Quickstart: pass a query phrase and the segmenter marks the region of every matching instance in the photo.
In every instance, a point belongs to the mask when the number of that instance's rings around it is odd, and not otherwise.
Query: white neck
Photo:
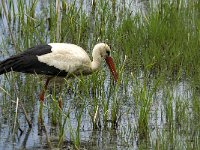
[[[100,54],[100,49],[96,48],[94,48],[92,53],[93,61],[91,63],[91,67],[92,71],[95,71],[99,69],[101,65],[102,58]]]
[[[101,63],[102,62],[93,60],[91,63],[91,67],[92,71],[95,71],[99,69],[101,65]]]

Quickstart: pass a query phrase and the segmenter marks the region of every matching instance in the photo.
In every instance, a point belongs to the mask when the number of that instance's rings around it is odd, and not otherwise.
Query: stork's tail
[[[18,59],[21,57],[11,57],[1,62],[0,63],[0,75],[11,71],[13,70],[14,71],[18,69],[21,65],[21,59]]]

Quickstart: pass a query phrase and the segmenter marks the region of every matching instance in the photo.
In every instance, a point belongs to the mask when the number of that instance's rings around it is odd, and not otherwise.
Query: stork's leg
[[[61,84],[60,87],[59,93],[58,104],[60,109],[62,110],[63,105],[62,102],[62,94],[63,84]]]
[[[42,125],[43,123],[43,118],[42,113],[43,115],[42,111],[43,113],[43,108],[44,96],[48,86],[49,82],[51,78],[50,76],[49,78],[47,78],[46,82],[42,91],[39,96],[40,104],[39,114],[38,119],[38,125]]]
[[[58,104],[60,109],[62,110],[62,106],[63,108],[62,104],[63,106],[62,101],[62,97],[60,96],[58,100]]]
[[[47,89],[49,82],[51,78],[50,76],[49,79],[48,77],[44,86],[44,88],[40,94],[39,97],[41,102],[44,102],[44,95]]]

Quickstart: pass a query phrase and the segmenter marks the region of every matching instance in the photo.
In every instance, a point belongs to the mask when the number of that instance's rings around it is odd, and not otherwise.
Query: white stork
[[[81,75],[88,75],[100,68],[102,60],[105,59],[106,63],[107,63],[112,75],[113,75],[115,82],[118,78],[112,58],[110,55],[111,50],[109,46],[104,43],[100,43],[95,46],[92,53],[93,60],[91,61],[87,53],[80,47],[76,45],[67,43],[51,43],[46,45],[39,45],[28,49],[22,53],[17,55],[12,56],[4,61],[0,62],[0,75],[8,72],[13,71],[25,73],[38,74],[47,75],[47,80],[43,90],[40,94],[40,101],[44,102],[44,94],[47,88],[49,82],[52,78],[57,77],[71,77]]]

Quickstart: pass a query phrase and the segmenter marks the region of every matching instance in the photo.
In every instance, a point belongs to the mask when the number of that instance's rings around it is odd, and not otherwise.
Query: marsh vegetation
[[[114,84],[105,68],[98,72],[86,77],[81,77],[66,81],[64,88],[61,92],[54,85],[49,89],[45,98],[43,113],[45,130],[41,133],[38,132],[39,92],[43,84],[43,80],[38,76],[12,72],[0,76],[0,149],[14,149],[18,148],[35,149],[61,148],[80,149],[200,149],[200,143],[200,71],[200,2],[196,0],[191,1],[183,0],[155,0],[144,1],[102,0],[96,1],[76,0],[72,1],[66,0],[59,1],[21,0],[16,1],[8,0],[1,0],[0,5],[0,60],[21,52],[31,46],[52,42],[64,42],[77,44],[87,50],[89,54],[96,43],[104,41],[110,45],[119,75],[120,82]],[[63,110],[59,109],[57,101],[61,94],[63,101]],[[31,129],[26,118],[32,123]]]

